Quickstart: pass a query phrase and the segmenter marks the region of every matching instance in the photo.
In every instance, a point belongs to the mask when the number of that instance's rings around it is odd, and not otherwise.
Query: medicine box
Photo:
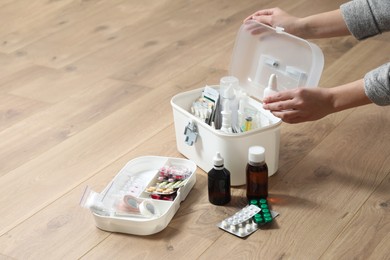
[[[236,186],[246,184],[245,170],[249,147],[256,145],[263,146],[266,152],[265,156],[269,171],[269,177],[278,171],[281,120],[262,108],[263,93],[271,75],[276,74],[278,81],[278,91],[300,87],[317,87],[323,68],[324,62],[323,53],[318,46],[310,42],[287,33],[281,28],[273,28],[255,21],[249,21],[240,27],[234,46],[229,72],[229,76],[238,77],[240,89],[250,96],[249,103],[259,111],[265,119],[264,125],[249,131],[237,133],[225,133],[217,130],[191,113],[191,106],[194,101],[201,96],[204,87],[175,95],[171,100],[173,112],[177,148],[180,153],[192,160],[207,173],[213,166],[213,157],[218,151],[224,159],[226,168],[231,172],[231,185]],[[211,87],[218,89],[218,84]]]
[[[197,168],[195,163],[186,159],[155,156],[144,156],[133,159],[126,164],[106,187],[102,192],[98,193],[92,192],[87,188],[82,197],[80,204],[84,207],[90,209],[97,227],[106,231],[125,233],[137,235],[150,235],[162,231],[169,223],[179,208],[182,201],[186,198],[196,181],[196,176],[195,172]],[[157,193],[147,191],[149,187],[154,187],[159,182],[158,178],[161,177],[162,169],[168,169],[169,167],[185,171],[185,176],[180,183],[184,184],[174,191],[176,192],[160,196],[168,199],[153,199],[151,194],[159,196]],[[124,201],[130,204],[122,211],[120,204]],[[141,211],[132,210],[140,207]],[[129,205],[133,207],[129,211]],[[131,200],[126,201],[127,198],[131,198]]]

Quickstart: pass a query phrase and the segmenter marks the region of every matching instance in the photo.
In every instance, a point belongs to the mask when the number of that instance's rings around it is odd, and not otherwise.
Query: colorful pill
[[[260,216],[256,216],[255,218],[254,216],[254,220],[257,222],[262,222],[263,220],[264,219]]]
[[[265,213],[263,214],[264,218],[272,218],[271,214],[269,213]]]

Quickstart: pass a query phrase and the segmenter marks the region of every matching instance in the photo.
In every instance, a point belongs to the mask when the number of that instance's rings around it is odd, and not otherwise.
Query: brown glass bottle
[[[224,161],[219,152],[213,159],[214,163],[214,168],[208,172],[208,188],[209,202],[215,205],[223,205],[229,203],[231,199],[230,182],[230,173],[224,166]]]
[[[264,198],[265,200],[268,196],[268,168],[265,162],[265,149],[260,146],[254,146],[249,148],[248,157],[248,163],[246,167],[246,175],[247,197],[248,201],[255,199],[259,199]]]

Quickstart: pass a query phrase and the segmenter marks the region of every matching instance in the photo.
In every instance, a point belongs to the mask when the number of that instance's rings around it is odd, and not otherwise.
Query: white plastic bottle
[[[227,111],[229,110],[231,114],[231,125],[236,125],[237,123],[238,100],[236,94],[235,96],[235,92],[239,89],[239,81],[236,77],[230,76],[225,76],[227,77],[222,77],[220,80],[220,95],[222,108],[221,111]],[[226,104],[229,108],[228,110],[225,106]]]
[[[227,88],[232,87],[233,89],[233,91],[237,91],[239,88],[239,82],[238,78],[237,78],[233,76],[225,76],[220,79],[220,95],[223,96],[224,94],[224,92]]]
[[[225,100],[224,109],[221,113],[222,117],[222,124],[220,130],[225,133],[232,133],[232,121],[231,112],[228,103],[230,102],[227,100]]]
[[[277,78],[275,74],[271,74],[268,82],[268,86],[264,89],[263,98],[263,99],[267,97],[275,94],[278,93],[277,82]]]
[[[244,126],[245,120],[245,110],[248,102],[248,98],[245,92],[240,98],[239,102],[239,106],[237,120],[238,118],[237,126],[239,130],[238,132],[243,132],[245,128]]]

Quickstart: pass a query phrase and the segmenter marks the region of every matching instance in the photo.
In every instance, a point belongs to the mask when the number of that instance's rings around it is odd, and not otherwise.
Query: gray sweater
[[[355,0],[344,4],[340,8],[344,19],[349,30],[353,36],[360,40],[385,32],[390,30],[390,0]],[[369,99],[377,105],[390,105],[390,62],[389,62],[367,73],[364,78],[365,92]]]

